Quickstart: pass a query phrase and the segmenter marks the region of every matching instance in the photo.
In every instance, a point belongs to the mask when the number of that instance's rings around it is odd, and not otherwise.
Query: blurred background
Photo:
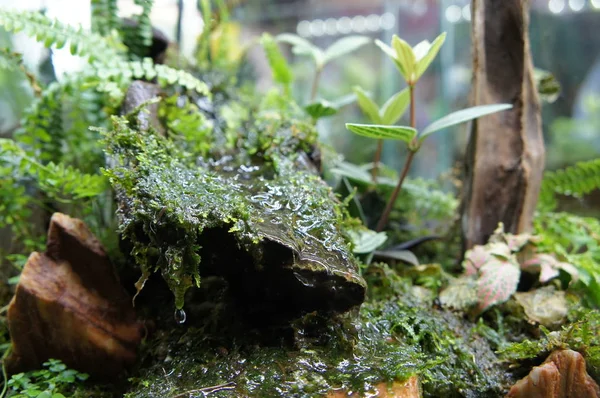
[[[389,42],[393,34],[397,34],[413,45],[424,39],[433,40],[442,30],[449,34],[440,56],[417,86],[417,125],[422,126],[448,112],[467,106],[471,80],[470,27],[470,1],[463,0],[231,0],[232,18],[239,25],[242,41],[248,42],[265,31],[272,33],[294,32],[324,48],[345,35],[359,34]],[[531,45],[535,66],[552,73],[562,86],[562,90],[555,102],[543,104],[543,121],[547,147],[547,169],[554,169],[599,156],[600,150],[600,0],[531,0]],[[403,87],[395,67],[375,45],[369,45],[326,66],[320,86],[320,97],[334,99],[350,93],[353,86],[358,85],[371,92],[379,104]],[[196,0],[156,0],[152,15],[153,23],[178,45],[182,54],[192,58],[197,37],[203,27]],[[12,36],[0,30],[0,45],[24,54],[27,67],[38,74],[42,82],[61,79],[66,72],[80,68],[82,64],[65,50],[48,51],[20,33]],[[346,132],[344,122],[367,122],[356,105],[349,105],[336,115],[318,122],[322,139],[343,154],[348,161],[359,163],[371,161],[375,148],[375,140],[361,138]],[[433,178],[460,163],[465,148],[467,127],[462,125],[452,133],[434,135],[416,159],[412,174]],[[22,111],[31,101],[32,95],[21,73],[0,70],[0,136],[9,136],[16,127]],[[0,7],[39,10],[64,22],[90,28],[90,0],[0,0]],[[309,60],[288,53],[294,65],[297,84],[295,92],[301,104],[307,102],[313,70]],[[250,56],[261,89],[267,89],[270,83],[270,73],[260,48],[255,47]],[[398,167],[402,160],[402,145],[387,141],[382,160],[392,167]],[[123,17],[138,12],[133,0],[120,0],[118,4]]]

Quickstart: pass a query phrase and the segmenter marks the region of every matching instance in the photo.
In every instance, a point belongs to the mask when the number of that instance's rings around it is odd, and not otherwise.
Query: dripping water
[[[176,309],[174,315],[175,321],[180,324],[181,324],[185,323],[186,319],[186,314],[184,310],[182,309]]]

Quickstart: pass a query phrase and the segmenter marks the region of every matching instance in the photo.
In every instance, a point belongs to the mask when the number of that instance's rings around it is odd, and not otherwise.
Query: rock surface
[[[572,350],[560,350],[552,353],[542,365],[533,368],[529,375],[517,382],[509,391],[507,398],[596,398],[600,396],[600,388],[588,374],[586,370],[585,360],[581,354]]]
[[[8,307],[8,323],[13,344],[12,352],[6,363],[9,374],[39,368],[43,362],[50,358],[60,359],[70,367],[100,378],[113,376],[135,361],[137,347],[143,335],[143,324],[137,321],[130,298],[120,284],[111,264],[101,244],[82,221],[56,212],[52,217],[48,233],[47,249],[45,253],[32,252],[24,268],[15,295]]]

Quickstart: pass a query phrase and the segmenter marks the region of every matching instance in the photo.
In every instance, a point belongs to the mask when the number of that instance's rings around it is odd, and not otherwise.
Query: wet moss
[[[202,326],[161,332],[145,347],[146,363],[141,367],[126,398],[175,396],[184,392],[219,385],[229,388],[210,395],[224,397],[317,397],[338,389],[363,393],[373,392],[375,384],[406,379],[415,374],[420,376],[425,397],[471,397],[500,396],[510,383],[486,341],[474,333],[472,325],[451,313],[433,308],[412,295],[408,284],[398,280],[394,290],[387,288],[387,298],[373,296],[355,313],[328,319],[310,313],[292,324],[294,339],[293,345],[272,341],[270,345],[260,344],[240,334],[236,339],[208,334]],[[199,392],[190,396],[202,396]]]
[[[363,301],[365,285],[357,272],[357,264],[350,252],[344,231],[347,215],[327,185],[304,164],[301,149],[311,142],[301,128],[283,123],[279,119],[269,122],[269,118],[259,121],[248,135],[246,151],[235,156],[224,156],[217,160],[192,158],[172,141],[150,131],[140,132],[130,122],[131,118],[114,117],[114,129],[106,134],[107,152],[113,161],[113,166],[106,173],[118,193],[120,205],[120,232],[130,246],[129,251],[141,269],[142,276],[137,285],[139,291],[152,272],[160,271],[174,294],[176,308],[183,308],[185,292],[192,286],[199,285],[202,268],[200,255],[202,236],[212,231],[224,229],[236,239],[226,242],[232,246],[221,250],[241,250],[252,254],[252,266],[256,269],[276,267],[276,263],[292,272],[300,283],[308,288],[320,289],[332,304],[324,308],[328,310],[345,310]],[[282,257],[272,259],[273,244],[283,247]],[[217,273],[232,273],[223,264]],[[314,293],[308,290],[307,297]],[[307,310],[314,310],[315,304]]]

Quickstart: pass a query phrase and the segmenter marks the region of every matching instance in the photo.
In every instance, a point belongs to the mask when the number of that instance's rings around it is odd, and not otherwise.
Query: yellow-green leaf
[[[437,55],[446,38],[446,32],[441,33],[429,47],[426,53],[422,57],[417,55],[417,65],[415,79],[416,81],[420,78],[430,65]],[[417,47],[415,47],[415,53],[417,53]]]
[[[396,53],[397,59],[400,64],[402,64],[405,73],[403,74],[406,81],[410,83],[415,82],[414,76],[416,61],[414,53],[412,47],[405,41],[401,39],[395,34],[392,39],[392,46]]]
[[[356,86],[352,89],[356,93],[358,105],[366,116],[369,118],[371,122],[378,124],[382,124],[383,123],[379,113],[379,109],[377,105],[361,87]]]
[[[410,93],[408,88],[407,88],[397,93],[388,99],[381,109],[380,113],[381,119],[381,123],[389,125],[395,124],[402,116],[405,112],[408,107],[410,100]]]
[[[410,143],[417,134],[417,130],[413,128],[404,126],[375,125],[347,123],[346,128],[356,134],[367,137],[381,139],[392,139],[401,140]]]

